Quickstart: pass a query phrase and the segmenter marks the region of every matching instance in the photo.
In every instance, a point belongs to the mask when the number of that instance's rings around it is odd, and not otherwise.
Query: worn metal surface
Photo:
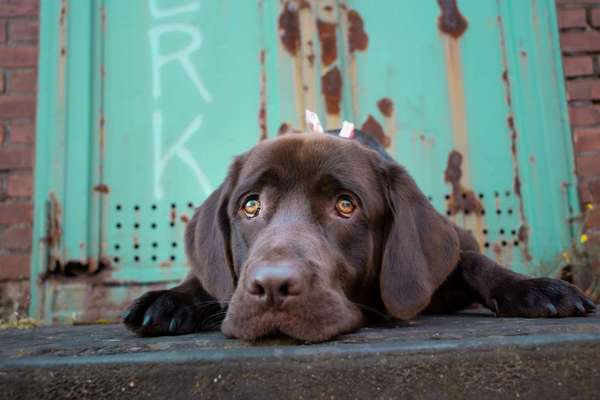
[[[77,285],[125,287],[154,284],[169,285],[184,276],[187,268],[182,249],[183,228],[196,208],[222,180],[232,156],[249,148],[258,141],[281,133],[304,130],[304,108],[316,109],[327,128],[339,127],[343,119],[350,120],[383,143],[391,154],[407,167],[436,208],[457,223],[472,230],[483,251],[514,270],[536,274],[552,274],[558,256],[574,239],[573,217],[578,216],[570,138],[566,115],[553,0],[529,2],[432,0],[362,2],[353,0],[264,0],[242,3],[168,0],[136,1],[100,0],[85,2],[65,1],[42,3],[41,64],[37,146],[35,244],[32,265],[32,313],[48,321],[69,319],[90,320],[97,314],[84,307],[88,290],[70,289],[74,277]],[[115,299],[109,290],[106,304],[128,302],[129,295]],[[107,316],[114,317],[113,306],[107,306]]]
[[[564,319],[502,319],[482,312],[445,317],[424,317],[409,325],[367,328],[334,341],[316,345],[295,345],[283,340],[274,340],[254,346],[235,340],[226,340],[219,332],[160,338],[137,338],[120,326],[47,327],[26,331],[0,331],[0,341],[5,344],[0,350],[0,398],[34,399],[66,397],[77,398],[261,398],[432,398],[463,399],[535,397],[594,399],[600,389],[600,368],[597,355],[600,348],[600,316]]]

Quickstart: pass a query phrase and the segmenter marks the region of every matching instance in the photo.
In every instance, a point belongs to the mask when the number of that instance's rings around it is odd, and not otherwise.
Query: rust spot
[[[180,217],[181,222],[185,223],[186,225],[189,221],[189,217],[185,214],[182,214]]]
[[[164,268],[168,268],[172,266],[172,262],[170,261],[161,261],[159,264],[160,267]]]
[[[328,5],[323,8],[326,12],[332,12],[333,8],[332,6]]]
[[[340,114],[340,104],[342,96],[342,77],[339,68],[336,66],[323,75],[321,79],[321,89],[323,96],[324,94],[326,109],[328,114]]]
[[[62,209],[55,193],[50,193],[49,207],[48,214],[48,227],[47,242],[50,247],[54,247],[59,245],[61,240],[62,234],[61,218],[62,214]]]
[[[99,184],[95,186],[94,185],[93,190],[100,193],[107,194],[110,192],[110,188],[105,184]]]
[[[393,101],[389,98],[381,98],[377,103],[377,105],[380,111],[384,116],[388,118],[392,116],[394,109],[394,105]]]
[[[311,7],[310,2],[307,0],[299,0],[298,3],[298,9],[310,9]]]
[[[507,124],[510,129],[513,130],[515,129],[514,120],[513,116],[511,115],[510,114],[507,118]]]
[[[495,243],[492,247],[492,249],[495,255],[497,260],[500,260],[502,255],[502,248],[500,244],[499,243]]]
[[[337,58],[336,30],[336,24],[319,20],[317,20],[317,26],[319,38],[321,45],[321,60],[323,65],[327,66],[334,62]]]
[[[279,17],[278,23],[279,25],[279,31],[280,39],[284,47],[292,56],[296,55],[301,45],[300,36],[300,22],[299,18],[298,7],[294,1],[286,1],[283,7],[283,10]]]
[[[525,259],[528,261],[532,260],[532,257],[529,251],[528,246],[529,232],[529,228],[524,224],[522,225],[521,225],[518,232],[518,236],[519,242],[523,244],[522,248]]]
[[[175,223],[177,218],[177,215],[176,208],[173,208],[172,206],[170,213],[170,221],[171,223]]]
[[[521,226],[518,235],[524,257],[527,262],[533,260],[528,247],[528,228],[526,222],[524,207],[524,202],[521,193],[521,188],[520,169],[518,161],[518,152],[517,143],[518,135],[512,111],[512,104],[511,83],[508,70],[507,53],[505,41],[505,33],[503,27],[502,21],[499,17],[500,35],[500,46],[502,50],[502,58],[504,69],[502,74],[502,78],[504,86],[506,103],[510,112],[507,117],[507,125],[510,132],[511,146],[511,155],[514,174],[513,189],[519,203],[519,211]]]
[[[267,119],[266,110],[266,83],[265,60],[265,50],[261,49],[259,58],[260,58],[261,69],[260,72],[260,99],[259,106],[258,119],[260,130],[260,135],[259,139],[264,140],[268,138],[267,126],[266,117]]]
[[[66,21],[67,7],[66,0],[62,0],[61,5],[59,22],[60,38],[60,45],[61,43],[60,53],[63,58],[66,54],[65,42],[66,26]]]
[[[374,137],[378,141],[385,147],[389,147],[391,143],[390,137],[386,135],[381,125],[373,116],[369,114],[366,121],[363,124],[361,128],[362,131]]]
[[[282,123],[279,128],[278,131],[278,135],[281,135],[286,133],[290,131],[290,126],[286,123]]]
[[[456,0],[438,0],[438,3],[441,10],[441,14],[438,18],[438,28],[443,32],[456,39],[463,35],[463,33],[468,29],[468,23],[465,17],[463,16],[458,8]]]
[[[365,51],[368,46],[368,36],[364,29],[364,23],[362,18],[358,12],[354,10],[349,10],[347,14],[348,26],[348,37],[349,49],[350,53],[354,53],[356,51]]]
[[[521,196],[521,183],[520,178],[517,174],[514,179],[514,189],[513,187],[516,196],[519,197]]]
[[[452,193],[448,202],[448,209],[452,215],[461,212],[465,214],[474,213],[477,215],[481,215],[483,210],[483,206],[473,191],[463,187],[460,181],[462,177],[462,164],[463,158],[462,154],[455,150],[454,150],[449,153],[446,169],[444,173],[444,181],[450,183],[452,188]]]
[[[306,57],[310,64],[313,65],[314,63],[314,59],[315,57],[313,53],[310,54],[306,56]]]

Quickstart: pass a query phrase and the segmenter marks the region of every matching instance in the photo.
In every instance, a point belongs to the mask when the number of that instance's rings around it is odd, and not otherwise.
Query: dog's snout
[[[285,300],[293,296],[297,296],[302,293],[304,285],[299,271],[290,264],[273,264],[257,266],[252,273],[249,281],[248,290],[250,294],[266,305],[277,307],[281,306]]]

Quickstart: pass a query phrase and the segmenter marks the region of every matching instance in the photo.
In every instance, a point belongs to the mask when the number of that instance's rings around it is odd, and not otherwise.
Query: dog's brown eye
[[[259,211],[260,211],[261,205],[259,200],[258,195],[250,195],[244,200],[243,209],[244,212],[248,218],[252,218],[258,215]]]
[[[352,199],[349,195],[342,195],[338,197],[336,204],[336,209],[341,216],[348,218],[352,215],[356,207]]]

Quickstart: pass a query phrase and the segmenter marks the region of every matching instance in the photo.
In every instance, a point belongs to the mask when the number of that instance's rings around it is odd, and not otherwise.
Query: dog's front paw
[[[514,317],[557,317],[582,316],[595,311],[595,304],[590,300],[575,286],[560,280],[548,278],[534,278],[536,279],[516,280],[511,282],[496,289],[489,300],[487,306],[499,316]]]
[[[136,300],[122,315],[122,320],[128,329],[141,336],[179,335],[210,329],[215,327],[223,313],[217,303],[213,301],[199,301],[191,295],[170,290],[160,290],[148,292]]]

